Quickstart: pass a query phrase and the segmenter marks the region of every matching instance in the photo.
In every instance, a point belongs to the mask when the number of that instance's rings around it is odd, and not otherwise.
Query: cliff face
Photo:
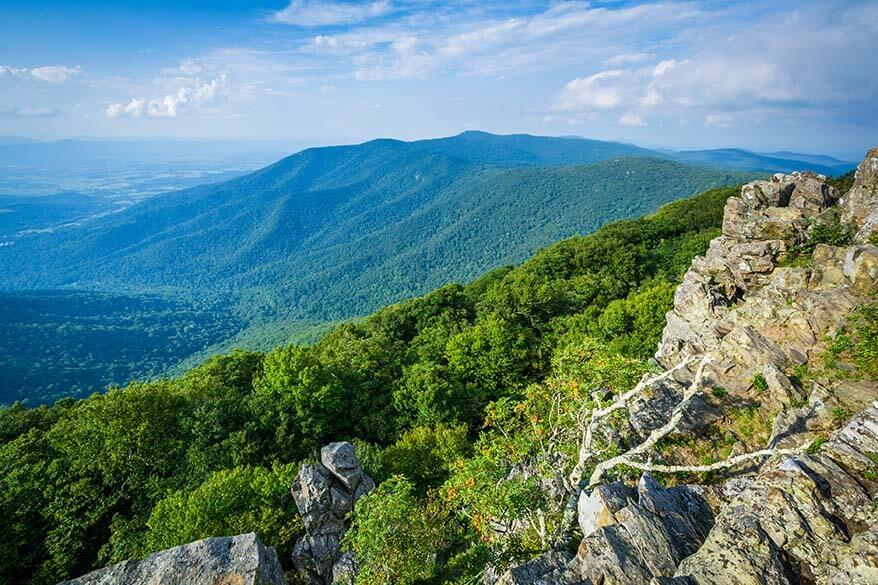
[[[685,355],[708,354],[712,356],[706,379],[739,395],[747,395],[755,375],[777,382],[771,397],[786,404],[796,396],[783,396],[780,386],[790,389],[782,372],[817,361],[827,351],[827,339],[840,330],[853,309],[868,300],[878,277],[878,247],[859,243],[844,247],[816,243],[806,266],[784,266],[782,262],[813,241],[815,229],[832,224],[856,234],[856,239],[866,240],[872,231],[845,221],[854,200],[857,217],[868,217],[861,198],[853,195],[866,191],[865,180],[875,180],[863,171],[843,204],[839,204],[840,195],[820,178],[809,174],[777,175],[770,180],[747,184],[739,197],[730,198],[726,204],[722,236],[714,240],[705,256],[696,258],[675,294],[674,308],[667,316],[667,323],[656,357],[665,368],[674,367]],[[870,168],[878,159],[869,158],[859,168]],[[868,402],[852,397],[860,408]]]

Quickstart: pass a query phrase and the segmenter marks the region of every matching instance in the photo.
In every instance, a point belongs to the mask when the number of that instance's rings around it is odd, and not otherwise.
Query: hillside
[[[660,205],[707,188],[740,181],[748,175],[688,166],[668,160],[627,156],[642,154],[642,149],[624,144],[580,140],[467,133],[456,137],[408,143],[385,139],[355,146],[309,149],[239,179],[158,196],[120,212],[61,230],[19,238],[0,249],[0,287],[10,295],[49,290],[108,293],[134,299],[143,295],[158,296],[180,311],[179,324],[172,313],[163,313],[167,326],[153,329],[151,342],[132,340],[124,353],[131,362],[122,368],[117,356],[94,351],[85,340],[101,337],[101,323],[110,323],[113,314],[95,314],[91,320],[70,317],[81,340],[64,327],[63,306],[54,307],[54,314],[19,313],[0,324],[3,343],[36,339],[30,332],[40,330],[42,343],[21,353],[46,364],[52,356],[65,355],[64,363],[80,363],[81,379],[69,370],[48,369],[24,382],[11,362],[0,368],[5,384],[0,400],[23,398],[47,400],[74,386],[85,392],[104,389],[103,380],[119,383],[156,374],[151,345],[158,342],[177,349],[163,357],[169,370],[181,361],[239,347],[263,350],[285,339],[306,339],[324,323],[366,314],[378,307],[421,294],[452,281],[466,282],[489,269],[521,261],[540,247],[570,235],[590,233],[608,221],[652,212]],[[210,309],[222,324],[191,343],[179,343],[174,332],[187,330],[191,314]],[[144,322],[150,322],[153,309],[144,303]],[[87,305],[97,310],[110,306],[98,300]]]
[[[771,173],[786,173],[794,171],[809,171],[830,176],[841,175],[854,169],[857,164],[840,160],[824,155],[812,155],[789,152],[757,153],[742,149],[722,149],[682,151],[668,154],[670,158],[689,164],[711,166],[742,171],[757,171]]]
[[[100,214],[111,211],[115,208],[109,201],[76,193],[57,193],[59,194],[32,197],[0,195],[0,246],[9,245],[10,237],[28,231],[55,229],[63,225],[69,225]]]
[[[5,289],[75,287],[117,292],[171,291],[177,294],[201,296],[206,291],[288,311],[296,318],[335,318],[361,313],[452,280],[465,280],[490,267],[522,259],[537,248],[563,236],[590,231],[611,219],[647,212],[665,202],[738,179],[734,174],[688,168],[657,160],[612,160],[592,168],[578,166],[618,154],[639,153],[640,149],[617,144],[524,137],[505,137],[468,133],[455,138],[411,143],[376,141],[359,146],[310,149],[241,179],[157,197],[118,215],[75,230],[22,240],[4,252],[2,278]],[[570,164],[563,169],[510,167]]]

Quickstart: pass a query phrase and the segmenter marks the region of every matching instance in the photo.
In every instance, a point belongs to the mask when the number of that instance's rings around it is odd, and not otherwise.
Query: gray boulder
[[[878,583],[878,402],[855,417],[816,453],[787,458],[762,473],[754,482],[723,509],[703,546],[694,554],[683,561],[675,574],[699,585],[777,585],[800,582],[803,575],[809,583],[866,585]]]
[[[841,203],[843,222],[852,226],[854,235],[854,241],[858,243],[866,242],[878,226],[878,148],[872,148],[857,169],[854,184],[849,192],[843,196]]]
[[[334,442],[324,447],[321,451],[321,462],[323,466],[348,488],[349,492],[354,492],[363,476],[363,471],[357,459],[353,445],[347,442]]]
[[[582,585],[642,585],[658,578],[671,578],[681,560],[697,551],[713,524],[713,514],[699,486],[681,486],[665,489],[649,475],[644,473],[636,489],[627,487],[620,482],[599,486],[590,492],[581,494],[578,508],[580,525],[584,535],[575,556],[562,551],[551,552],[507,571],[496,583],[504,585],[542,585],[559,584]]]
[[[578,520],[584,539],[602,527],[618,523],[615,514],[628,505],[631,498],[635,497],[635,490],[626,486],[620,480],[610,484],[600,485],[590,492],[583,491],[580,495],[578,502]]]
[[[602,526],[592,531],[582,540],[574,563],[582,579],[606,585],[631,585],[650,582],[654,577],[672,577],[681,560],[697,551],[713,524],[713,514],[698,486],[681,486],[665,489],[648,474],[643,474],[637,488],[637,501],[631,499],[626,506],[618,510],[610,517],[606,516]],[[611,489],[615,494],[609,506],[615,507],[622,488],[617,486]]]
[[[569,566],[574,555],[566,552],[551,552],[540,556],[528,562],[508,570],[496,581],[496,585],[591,585],[577,575],[577,571]]]
[[[95,571],[73,580],[65,581],[60,585],[286,585],[283,571],[273,548],[263,546],[254,532],[232,537],[213,537],[156,553],[142,560],[130,560]]]
[[[357,567],[352,556],[342,555],[340,543],[349,526],[348,516],[352,511],[357,500],[375,487],[373,480],[365,474],[357,458],[353,445],[346,442],[334,442],[321,449],[320,463],[302,465],[291,490],[298,510],[307,532],[295,544],[292,555],[294,565],[310,584],[317,585],[328,585],[335,582],[342,583],[352,579]]]

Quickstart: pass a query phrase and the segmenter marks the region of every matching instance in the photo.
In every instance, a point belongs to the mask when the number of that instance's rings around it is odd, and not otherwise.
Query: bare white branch
[[[588,485],[593,486],[600,482],[607,471],[621,464],[629,464],[633,461],[632,457],[648,452],[662,439],[678,428],[680,422],[693,398],[701,392],[705,367],[712,360],[708,354],[701,358],[692,383],[684,391],[683,398],[677,405],[666,423],[660,427],[654,429],[644,441],[622,454],[599,463],[593,472]]]
[[[754,460],[778,455],[788,456],[801,454],[808,446],[796,449],[765,449],[735,456],[712,464],[702,465],[669,465],[635,461],[624,458],[617,464],[623,464],[641,471],[669,473],[675,473],[679,472],[692,473],[710,472],[733,467]]]
[[[644,376],[639,383],[631,389],[615,398],[611,404],[603,408],[593,409],[588,424],[583,427],[577,463],[570,475],[568,481],[569,485],[578,486],[582,480],[582,475],[588,462],[593,458],[593,437],[599,423],[609,415],[620,409],[627,408],[629,401],[638,396],[649,386],[668,378],[681,369],[689,365],[697,357],[687,357],[671,369],[654,376]]]

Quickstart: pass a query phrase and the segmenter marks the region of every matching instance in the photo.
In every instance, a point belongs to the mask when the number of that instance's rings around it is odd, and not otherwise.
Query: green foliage
[[[762,374],[755,374],[751,382],[751,387],[758,393],[762,393],[768,390],[768,382]]]
[[[180,490],[161,500],[156,504],[147,521],[148,532],[145,537],[145,552],[151,552],[165,549],[212,536],[233,535],[255,531],[265,545],[275,547],[281,558],[289,558],[297,534],[303,529],[290,492],[291,487],[299,466],[290,464],[269,470],[258,467],[238,467],[213,473],[200,485],[193,490]]]
[[[491,313],[457,336],[449,340],[446,350],[449,370],[455,375],[468,382],[466,390],[467,401],[472,403],[470,411],[482,409],[489,402],[503,396],[505,392],[515,389],[523,380],[532,379],[540,365],[535,351],[537,344],[531,330]]]
[[[243,323],[224,306],[212,303],[179,301],[157,296],[112,295],[91,292],[53,291],[49,292],[0,292],[0,346],[5,356],[0,362],[0,404],[23,400],[31,404],[50,403],[60,396],[86,395],[94,391],[102,391],[114,383],[125,383],[133,379],[151,379],[157,377],[186,356],[203,350],[216,340],[240,329]]]
[[[760,446],[766,444],[770,436],[774,417],[756,405],[749,405],[734,410],[728,414],[731,429],[738,438],[748,446]]]
[[[851,235],[848,228],[841,221],[840,214],[836,209],[829,213],[814,223],[811,229],[810,236],[806,247],[812,251],[819,244],[824,244],[834,246],[844,246],[849,244],[851,239]]]
[[[849,409],[844,407],[836,407],[831,410],[831,414],[833,418],[836,422],[840,423],[844,423],[853,416],[853,412]]]
[[[849,191],[853,184],[855,179],[855,170],[852,170],[842,175],[829,177],[827,183],[836,188],[841,195],[845,194]]]
[[[725,398],[728,394],[727,389],[721,386],[715,386],[711,389],[711,393],[716,399],[721,399]]]
[[[878,479],[878,453],[874,452],[870,452],[866,454],[869,459],[871,463],[865,472],[864,477],[868,479],[874,480]]]
[[[851,375],[850,366],[855,365],[857,375],[866,377],[870,379],[878,379],[878,302],[872,301],[858,307],[849,315],[847,323],[836,332],[834,336],[828,338],[829,343],[823,357],[824,364],[828,368],[836,368],[836,374],[846,376]]]
[[[673,307],[673,297],[676,285],[669,282],[659,282],[623,299],[616,300],[610,303],[598,319],[599,338],[607,342],[610,349],[622,354],[646,359],[655,353],[657,346],[656,340],[660,338],[665,324],[665,314]]]
[[[412,584],[431,577],[434,573],[438,550],[442,550],[445,537],[442,514],[422,508],[413,494],[414,486],[404,476],[393,476],[356,503],[351,528],[343,538],[343,547],[355,553],[360,571],[355,580],[356,585]]]
[[[850,230],[841,222],[840,213],[837,209],[831,209],[811,224],[804,240],[795,245],[784,257],[781,265],[787,267],[810,267],[811,256],[818,245],[822,244],[834,246],[847,246],[851,240]]]
[[[873,379],[878,378],[878,302],[872,302],[861,306],[855,312],[852,318],[854,329],[854,353],[858,369],[867,376]]]
[[[807,447],[806,452],[812,455],[817,454],[821,450],[823,446],[828,440],[826,437],[818,437]]]
[[[442,484],[457,461],[468,454],[470,447],[466,426],[448,427],[441,424],[434,427],[417,427],[405,432],[397,442],[382,451],[382,471],[384,476],[400,475],[404,474],[412,483],[415,494],[423,498],[429,488]]]

